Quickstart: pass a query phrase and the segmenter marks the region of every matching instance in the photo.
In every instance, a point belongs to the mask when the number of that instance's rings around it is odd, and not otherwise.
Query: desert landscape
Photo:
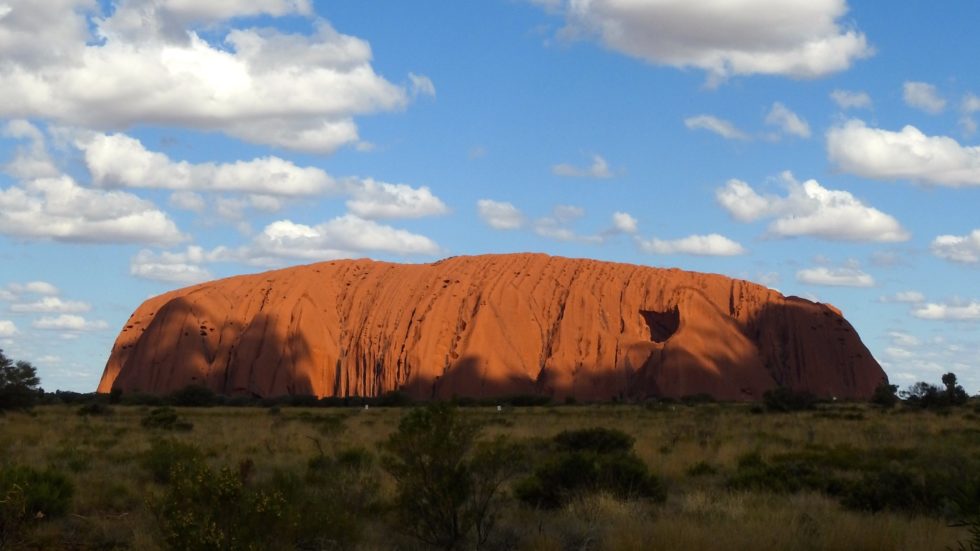
[[[597,551],[613,550],[980,551],[980,225],[980,140],[979,3],[853,0],[433,0],[426,2],[359,0],[0,0],[0,550],[92,550]]]

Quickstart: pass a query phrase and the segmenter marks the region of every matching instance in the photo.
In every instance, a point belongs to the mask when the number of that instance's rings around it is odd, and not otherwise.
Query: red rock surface
[[[398,388],[417,398],[538,394],[584,400],[708,394],[720,399],[758,399],[767,390],[780,385],[839,398],[866,398],[886,376],[850,324],[831,306],[784,295],[759,285],[718,275],[534,254],[453,257],[433,264],[411,265],[359,260],[326,262],[204,283],[149,299],[136,310],[116,340],[98,389],[165,393],[197,382],[223,394],[349,396],[375,396]]]

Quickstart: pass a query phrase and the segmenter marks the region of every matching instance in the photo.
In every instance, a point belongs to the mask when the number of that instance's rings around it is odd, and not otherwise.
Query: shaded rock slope
[[[131,316],[115,342],[98,389],[165,393],[196,382],[223,394],[349,396],[373,396],[398,389],[416,398],[463,396],[480,397],[532,394],[592,401],[614,398],[675,397],[705,393],[720,399],[758,400],[766,390],[782,385],[827,397],[866,398],[886,376],[852,327],[835,307],[784,295],[759,285],[718,275],[534,254],[452,257],[432,264],[409,265],[361,260],[332,261],[219,280],[181,289],[147,300]]]

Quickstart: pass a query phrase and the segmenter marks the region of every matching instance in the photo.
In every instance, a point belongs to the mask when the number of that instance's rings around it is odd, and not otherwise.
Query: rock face
[[[116,340],[98,389],[165,393],[196,382],[223,394],[349,396],[372,396],[399,389],[416,398],[463,396],[480,397],[532,394],[593,400],[658,396],[675,397],[705,393],[720,399],[752,400],[778,385],[841,398],[865,398],[887,377],[850,325],[834,307],[784,295],[759,285],[716,275],[534,254],[453,257],[433,264],[409,265],[360,260],[326,262],[204,283],[149,299],[136,310]]]

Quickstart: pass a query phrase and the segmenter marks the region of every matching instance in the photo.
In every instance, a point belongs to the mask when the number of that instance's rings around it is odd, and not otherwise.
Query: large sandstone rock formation
[[[825,396],[867,397],[886,377],[853,328],[834,307],[788,296],[752,283],[716,275],[534,254],[454,257],[431,264],[410,265],[358,260],[332,261],[204,283],[151,298],[135,311],[117,338],[98,389],[164,393],[197,382],[223,394],[349,396],[374,396],[399,388],[417,398],[538,394],[581,400],[710,394],[721,399],[757,399],[767,390],[781,385]]]

